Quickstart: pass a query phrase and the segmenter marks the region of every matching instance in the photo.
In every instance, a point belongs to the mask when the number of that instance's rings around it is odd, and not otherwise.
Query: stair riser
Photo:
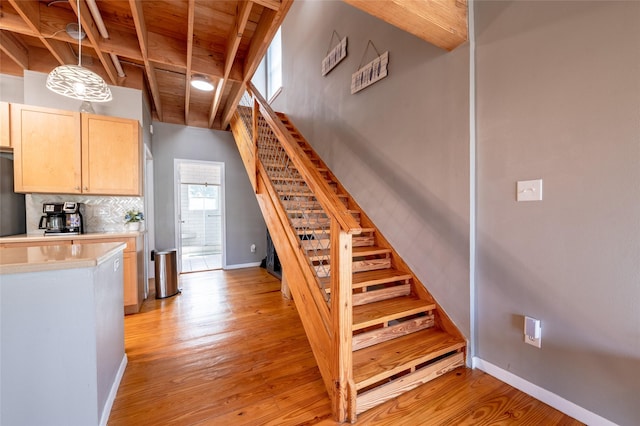
[[[352,262],[352,271],[353,273],[383,269],[387,269],[391,267],[391,261],[388,257],[384,259],[365,260],[357,261]],[[323,267],[315,266],[316,272],[318,277],[326,277],[330,276],[330,265],[327,265]]]
[[[435,322],[433,314],[405,321],[399,324],[393,325],[354,335],[352,347],[353,351],[363,349],[371,346],[377,344],[418,331],[433,327]]]
[[[322,239],[306,240],[301,240],[301,246],[303,250],[321,250],[330,248],[330,240],[327,238],[320,238]],[[352,236],[352,247],[369,247],[374,246],[375,240],[373,236]]]
[[[409,296],[411,287],[408,283],[404,285],[393,286],[379,290],[373,290],[354,294],[352,301],[353,306],[358,306],[378,301],[390,299],[396,297]]]
[[[457,368],[464,366],[464,356],[461,352],[456,354],[400,378],[357,396],[356,401],[356,413],[360,414],[368,410],[415,388],[439,377]]]

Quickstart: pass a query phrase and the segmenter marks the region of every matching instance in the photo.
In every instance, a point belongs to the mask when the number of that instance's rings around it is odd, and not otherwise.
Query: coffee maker
[[[62,234],[75,235],[85,233],[82,215],[84,211],[84,204],[75,202],[64,202],[62,203],[43,203],[43,211],[44,215],[40,218],[39,229],[44,229],[45,236],[50,235],[58,235]]]

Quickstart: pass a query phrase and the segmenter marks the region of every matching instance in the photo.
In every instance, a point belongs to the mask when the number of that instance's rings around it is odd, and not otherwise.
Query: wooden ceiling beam
[[[193,49],[194,28],[195,6],[195,0],[188,0],[188,11],[187,18],[188,22],[187,37],[186,70],[185,71],[185,115],[184,119],[185,125],[189,125],[190,100],[191,90],[191,85],[190,85],[192,61]]]
[[[80,14],[81,25],[97,55],[108,77],[112,84],[118,85],[118,74],[112,61],[108,54],[101,52],[99,43],[101,39],[99,32],[88,6],[84,0],[81,0],[80,12],[77,9],[77,4],[76,0],[69,0],[69,4],[76,15]]]
[[[359,0],[343,0],[344,2],[393,25],[447,51],[451,51],[466,41],[468,36],[467,19],[467,0],[442,0],[434,1],[412,0],[393,0],[381,1]]]
[[[28,49],[22,44],[18,38],[9,32],[4,30],[0,30],[0,50],[8,56],[17,64],[24,69],[29,69],[29,60]]]
[[[253,3],[252,1],[239,1],[238,6],[235,23],[230,32],[228,37],[226,54],[223,77],[217,85],[209,115],[208,126],[212,127],[223,95],[226,84],[235,60],[240,43],[248,22]]]
[[[40,2],[27,1],[9,0],[11,5],[34,33],[34,34],[51,53],[61,66],[62,65],[76,62],[75,57],[65,44],[54,40],[47,39],[40,31]]]
[[[280,8],[281,4],[282,3],[278,0],[254,0],[255,3],[263,6],[269,9],[276,11]]]
[[[227,98],[227,101],[222,114],[221,123],[221,128],[226,129],[230,121],[245,90],[245,83],[251,79],[265,54],[271,42],[292,4],[294,0],[282,0],[280,7],[277,12],[269,9],[264,10],[253,36],[244,64],[244,74],[242,84],[238,84],[233,87]]]
[[[162,106],[159,88],[154,66],[150,63],[148,54],[149,50],[149,44],[148,33],[142,7],[142,0],[129,0],[129,2],[139,42],[141,52],[145,67],[148,83],[155,106],[156,112],[161,122],[162,120]]]

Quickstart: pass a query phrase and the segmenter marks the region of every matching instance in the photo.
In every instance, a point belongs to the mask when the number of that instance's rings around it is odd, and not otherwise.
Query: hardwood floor
[[[110,416],[108,425],[333,425],[328,397],[293,303],[282,298],[278,281],[261,268],[227,271],[220,270],[181,275],[182,294],[163,300],[147,299],[139,314],[125,317],[125,346],[129,361]],[[360,415],[357,425],[450,425],[465,424],[572,425],[582,424],[478,370],[461,369],[426,384],[398,398]]]

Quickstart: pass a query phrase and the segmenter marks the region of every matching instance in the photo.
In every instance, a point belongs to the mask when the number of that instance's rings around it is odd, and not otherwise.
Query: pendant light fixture
[[[62,65],[57,67],[49,73],[46,83],[46,87],[50,90],[58,94],[68,97],[88,102],[107,102],[112,100],[112,95],[110,90],[106,83],[100,76],[81,65],[82,53],[82,38],[79,34],[78,65]],[[77,0],[78,28],[81,35],[82,29],[80,19],[80,0]]]

